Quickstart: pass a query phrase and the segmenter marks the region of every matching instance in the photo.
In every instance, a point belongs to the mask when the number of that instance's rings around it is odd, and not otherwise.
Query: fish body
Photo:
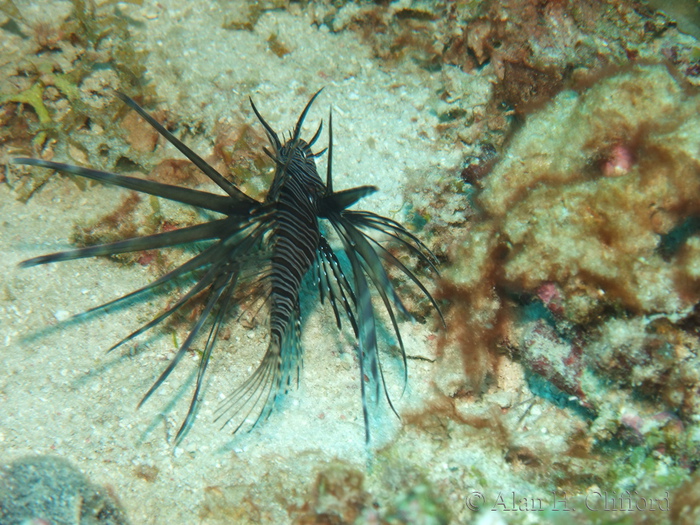
[[[305,277],[313,276],[322,303],[330,302],[339,330],[345,318],[356,336],[366,440],[370,440],[369,397],[378,400],[382,389],[391,408],[396,412],[385,386],[379,351],[371,287],[375,290],[389,316],[406,371],[406,358],[396,313],[411,319],[388,275],[387,267],[395,267],[426,296],[442,319],[438,305],[417,276],[368,232],[380,232],[414,255],[421,263],[437,272],[435,255],[413,234],[392,219],[371,212],[350,210],[360,199],[378,190],[368,185],[334,192],[332,172],[332,114],[329,118],[329,146],[315,154],[311,149],[321,134],[322,123],[309,141],[300,138],[303,122],[319,91],[309,100],[287,141],[283,143],[250,100],[253,110],[266,132],[272,148],[264,150],[275,163],[275,176],[265,199],[259,202],[244,193],[167,130],[128,96],[116,94],[224,191],[222,195],[61,163],[28,158],[13,159],[15,163],[49,168],[193,206],[223,216],[208,222],[157,234],[39,256],[20,263],[24,267],[82,258],[197,243],[206,247],[195,256],[144,287],[88,311],[101,311],[185,277],[194,277],[196,282],[158,315],[111,347],[110,351],[144,333],[199,297],[205,299],[203,308],[178,351],[139,403],[144,403],[165,380],[200,336],[206,335],[189,410],[177,434],[176,444],[193,423],[205,374],[220,331],[242,297],[267,300],[269,310],[269,343],[255,372],[227,396],[217,411],[217,421],[234,425],[234,434],[247,422],[251,429],[270,415],[279,396],[285,393],[294,381],[298,384],[302,365],[300,294]],[[338,236],[344,257],[322,233],[320,223],[325,221]],[[317,173],[316,158],[327,152],[328,158],[325,183]]]
[[[271,268],[270,321],[270,339],[280,344],[294,314],[299,308],[299,291],[303,279],[314,263],[321,235],[318,220],[318,202],[325,188],[317,173],[314,158],[305,142],[301,141],[288,153],[292,159],[286,159],[286,152],[281,157],[282,164],[277,167],[273,187],[277,190],[271,195],[275,205],[275,213]]]

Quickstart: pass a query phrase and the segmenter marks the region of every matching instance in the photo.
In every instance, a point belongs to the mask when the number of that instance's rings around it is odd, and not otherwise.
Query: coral
[[[6,163],[7,158],[21,152],[26,155],[38,155],[49,161],[56,153],[69,154],[78,160],[113,168],[124,153],[108,145],[113,137],[122,137],[124,133],[114,115],[121,106],[111,94],[111,88],[129,92],[142,86],[144,52],[137,52],[131,45],[127,19],[116,11],[110,12],[110,2],[98,7],[93,1],[74,0],[71,10],[58,19],[43,20],[8,3],[3,10],[17,29],[14,34],[3,31],[17,48],[16,59],[0,64],[0,108],[11,115],[10,126],[0,134],[0,162]],[[26,177],[26,170],[10,167],[8,179],[20,199],[26,201],[49,177]]]
[[[280,58],[290,53],[291,51],[288,46],[281,42],[277,34],[273,33],[268,37],[267,41],[270,51],[271,51]]]
[[[231,523],[250,524],[261,523],[261,511],[251,498],[252,487],[239,485],[224,487],[214,486],[205,488],[203,500],[199,515],[201,519],[211,522],[224,524]]]
[[[692,304],[699,297],[687,292],[683,296],[666,292],[682,279],[694,280],[694,273],[682,265],[669,265],[656,253],[660,237],[699,208],[700,179],[691,175],[700,168],[690,129],[700,124],[695,116],[700,98],[686,96],[682,87],[663,66],[634,69],[603,81],[579,97],[567,91],[515,136],[508,155],[490,176],[478,199],[486,214],[500,219],[500,243],[508,248],[503,264],[504,278],[516,288],[535,290],[545,282],[556,282],[561,290],[564,314],[571,322],[582,324],[594,318],[604,303],[635,313],[672,312]],[[625,173],[610,175],[604,168],[614,148],[625,148],[626,157],[637,159]]]
[[[459,425],[492,429],[494,445],[504,450],[511,467],[537,479],[545,470],[549,479],[567,480],[574,492],[594,482],[608,486],[643,487],[676,487],[697,464],[698,444],[692,437],[697,431],[700,352],[695,304],[699,303],[697,233],[691,229],[674,242],[673,249],[659,250],[667,234],[700,214],[699,96],[674,70],[662,65],[624,67],[580,91],[562,91],[550,104],[530,116],[488,173],[478,173],[472,180],[474,211],[464,237],[447,255],[453,263],[443,284],[442,296],[453,302],[447,317],[449,328],[434,368],[433,382],[442,397],[424,414],[409,417],[410,424],[423,427],[439,413],[447,422],[452,440]],[[526,437],[539,398],[561,414],[561,427],[546,440],[546,450]],[[515,362],[523,368],[522,378],[507,388],[498,380],[505,364]],[[521,417],[522,424],[513,421],[513,392],[519,396],[528,391],[535,396]],[[634,468],[593,468],[602,455]],[[579,445],[561,446],[562,433]],[[499,408],[509,414],[495,424]]]
[[[253,31],[260,17],[267,11],[288,7],[289,0],[264,0],[253,2],[248,2],[240,0],[235,0],[228,3],[223,17],[222,28],[230,30],[240,30]]]
[[[174,226],[170,223],[164,223],[160,214],[160,203],[154,198],[148,199],[149,206],[141,206],[141,197],[135,193],[129,193],[116,209],[92,224],[74,227],[73,242],[79,246],[87,246],[107,243],[140,235],[146,235],[164,231]],[[114,255],[114,259],[126,264],[137,262],[145,265],[154,259],[158,259],[157,269],[162,272],[167,266],[166,259],[162,254],[152,251]]]
[[[311,495],[306,505],[306,512],[293,521],[296,525],[326,523],[330,524],[353,523],[357,521],[363,510],[369,503],[369,495],[364,489],[364,477],[362,473],[341,463],[328,466],[318,473]]]
[[[134,472],[135,476],[148,482],[151,483],[155,482],[157,480],[159,473],[159,469],[153,465],[143,464],[139,464],[134,467]]]
[[[646,0],[646,4],[655,9],[661,10],[671,16],[673,20],[683,32],[693,35],[696,39],[700,38],[700,28],[698,25],[698,17],[700,14],[700,9],[696,2],[689,0],[679,0],[675,2],[669,3],[662,0]]]
[[[228,125],[219,125],[215,130],[216,137],[213,152],[214,161],[212,165],[222,172],[228,173],[231,180],[238,184],[245,193],[257,199],[263,198],[273,179],[273,173],[269,168],[268,159],[262,149],[267,146],[267,139],[259,133],[257,127],[245,123],[235,127]]]
[[[94,486],[76,469],[63,459],[45,456],[21,458],[0,471],[0,521],[4,524],[37,523],[68,523],[82,525],[126,525],[128,522],[118,503],[104,489]]]
[[[462,141],[500,149],[529,114],[541,108],[560,92],[569,88],[582,89],[609,74],[610,69],[624,66],[634,60],[657,63],[670,58],[691,77],[697,69],[698,48],[692,41],[680,46],[674,29],[675,24],[663,13],[653,11],[640,2],[623,2],[615,0],[542,2],[538,0],[516,1],[494,1],[455,3],[448,13],[442,13],[436,38],[442,46],[439,63],[445,76],[449,76],[449,69],[443,65],[455,65],[466,71],[488,77],[493,84],[488,105],[474,105],[473,94],[446,83],[442,99],[450,106],[443,113],[464,116],[440,125],[442,131],[454,130]]]
[[[688,480],[673,494],[670,511],[672,522],[678,525],[691,525],[700,522],[700,474],[696,473],[693,477]]]
[[[348,4],[336,13],[327,15],[326,20],[334,32],[349,29],[358,33],[365,42],[370,45],[375,56],[389,65],[409,57],[427,71],[435,70],[441,68],[441,48],[440,35],[445,28],[444,24],[449,20],[447,16],[448,9],[446,2],[436,2],[408,8],[403,5],[366,5]]]

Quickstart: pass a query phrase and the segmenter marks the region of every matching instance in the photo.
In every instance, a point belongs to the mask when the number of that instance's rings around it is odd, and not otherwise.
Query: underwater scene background
[[[597,0],[377,1],[197,0],[176,2],[2,1],[0,9],[0,401],[0,523],[482,523],[698,523],[700,518],[700,164],[700,16],[697,2]],[[34,156],[216,193],[215,186],[114,94],[114,89],[134,98],[161,123],[250,196],[262,200],[272,179],[274,163],[263,151],[268,141],[249,104],[249,96],[275,130],[290,131],[307,100],[322,87],[303,128],[307,138],[324,121],[317,149],[327,146],[327,110],[333,110],[334,188],[379,187],[358,206],[401,222],[438,256],[439,278],[387,241],[390,251],[416,269],[446,316],[445,328],[427,300],[400,271],[390,276],[416,320],[399,322],[409,369],[404,391],[402,362],[389,317],[377,311],[386,383],[400,419],[382,402],[377,403],[370,445],[365,443],[356,342],[348,325],[338,332],[332,309],[321,304],[312,282],[302,291],[304,366],[299,389],[292,389],[265,423],[235,436],[212,420],[221,400],[252,373],[265,351],[269,330],[264,312],[242,307],[224,328],[211,362],[196,422],[178,445],[173,442],[189,404],[204,340],[198,342],[159,390],[137,411],[136,406],[184,341],[201,305],[175,316],[159,330],[107,354],[106,349],[152,318],[176,296],[157,294],[102,315],[71,317],[150,283],[187,256],[173,248],[19,269],[19,262],[45,253],[166,231],[201,222],[200,213],[186,206],[10,161]]]

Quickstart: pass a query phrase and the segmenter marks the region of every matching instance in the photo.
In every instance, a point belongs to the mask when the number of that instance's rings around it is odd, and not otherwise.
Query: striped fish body
[[[225,398],[215,413],[223,427],[231,422],[235,434],[247,421],[251,429],[269,416],[279,396],[287,391],[295,374],[298,385],[302,365],[301,328],[299,299],[302,281],[310,269],[314,275],[321,303],[328,300],[340,330],[342,318],[348,320],[357,341],[356,349],[366,439],[369,443],[370,400],[378,401],[382,390],[390,407],[398,415],[387,391],[379,353],[376,323],[371,288],[375,291],[388,316],[403,363],[404,383],[407,378],[407,359],[398,324],[398,315],[411,319],[386,270],[392,267],[405,276],[430,302],[442,320],[438,304],[413,272],[370,234],[376,232],[390,238],[437,274],[437,258],[416,236],[394,220],[371,212],[349,209],[360,200],[378,190],[373,186],[361,186],[334,192],[332,173],[333,134],[332,115],[328,119],[328,147],[315,153],[310,150],[321,134],[322,124],[308,141],[300,139],[301,127],[318,91],[306,105],[285,144],[249,100],[253,111],[264,128],[272,150],[263,149],[276,163],[275,177],[264,202],[247,195],[172,134],[127,95],[116,94],[226,193],[216,194],[78,166],[30,158],[13,159],[18,164],[48,168],[177,202],[225,216],[203,223],[145,236],[39,256],[20,263],[24,267],[83,258],[191,244],[200,248],[194,256],[147,285],[87,311],[103,311],[153,291],[169,283],[177,283],[181,295],[154,318],[113,345],[110,351],[145,333],[201,296],[205,304],[178,350],[140,402],[139,407],[161,386],[199,337],[204,341],[189,410],[174,440],[179,443],[194,420],[206,370],[220,332],[240,297],[267,300],[270,314],[270,338],[268,348],[256,370]],[[331,226],[342,247],[336,250],[320,232],[319,221]],[[319,177],[314,160],[327,151],[325,182]],[[179,279],[191,276],[197,281],[183,291]]]
[[[307,144],[301,140],[296,140],[297,144],[286,143],[282,148],[275,176],[268,199],[273,201],[276,209],[271,262],[270,325],[272,342],[281,342],[291,319],[298,308],[299,291],[302,280],[313,264],[319,246],[320,234],[318,219],[318,203],[325,188],[317,172],[314,159]]]
[[[298,377],[301,360],[301,349],[297,336],[299,329],[299,292],[303,279],[314,263],[321,238],[318,220],[318,204],[325,188],[317,172],[314,157],[305,140],[291,140],[280,149],[275,177],[266,201],[275,207],[275,217],[271,235],[272,247],[270,277],[270,344],[266,357],[276,361],[273,383],[273,396],[279,392],[285,378],[288,386],[291,381],[291,373],[296,369]]]

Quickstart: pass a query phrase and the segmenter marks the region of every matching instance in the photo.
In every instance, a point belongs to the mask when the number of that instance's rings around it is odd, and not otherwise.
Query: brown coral
[[[444,294],[456,302],[451,330],[457,347],[461,345],[464,374],[451,378],[451,385],[463,384],[478,395],[478,379],[488,382],[494,371],[492,356],[503,351],[522,363],[528,373],[543,377],[554,391],[538,393],[554,401],[578,405],[583,416],[601,420],[594,426],[614,431],[623,420],[614,414],[624,405],[646,421],[661,410],[675,411],[688,423],[699,412],[695,398],[700,384],[696,371],[700,344],[684,330],[694,330],[692,316],[686,313],[700,300],[698,238],[691,234],[676,253],[666,258],[658,251],[662,237],[688,217],[700,215],[700,143],[699,97],[663,65],[628,68],[604,79],[581,93],[563,92],[547,107],[529,118],[491,173],[481,179],[477,200],[483,215],[450,257],[460,263],[451,270]],[[600,388],[601,376],[614,381],[619,388],[636,392],[636,400]],[[443,393],[457,392],[459,388],[442,386]],[[687,322],[674,323],[668,319],[686,316]]]

